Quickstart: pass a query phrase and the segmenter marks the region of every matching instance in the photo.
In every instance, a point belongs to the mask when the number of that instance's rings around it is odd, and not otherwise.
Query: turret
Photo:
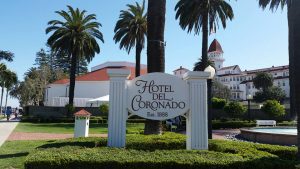
[[[223,53],[224,53],[220,44],[216,39],[214,39],[209,48],[208,53],[208,59],[214,63],[214,67],[215,67],[217,71],[223,67],[223,63],[225,60],[223,57]]]

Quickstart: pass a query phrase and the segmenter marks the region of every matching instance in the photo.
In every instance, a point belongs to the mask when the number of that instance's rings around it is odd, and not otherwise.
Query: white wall
[[[75,98],[96,98],[104,96],[109,94],[109,81],[77,81],[75,85],[74,99]],[[51,105],[53,101],[53,98],[62,97],[68,97],[69,95],[69,84],[52,84],[48,86],[50,87],[46,90],[46,95],[44,104],[47,105]]]

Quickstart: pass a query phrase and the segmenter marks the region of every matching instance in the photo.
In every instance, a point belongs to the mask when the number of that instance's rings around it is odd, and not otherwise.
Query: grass
[[[33,152],[36,148],[45,144],[47,144],[47,141],[6,141],[0,148],[0,168],[3,169],[22,169],[24,168],[23,164],[25,160],[27,155],[31,152]]]
[[[73,134],[74,132],[74,123],[34,123],[20,122],[14,131],[16,132],[20,132],[39,133],[47,133],[66,134]],[[108,124],[90,124],[89,133],[92,134],[103,134],[107,133]],[[140,132],[144,129],[144,124],[142,123],[128,123],[127,126],[127,133],[136,133],[136,134]]]

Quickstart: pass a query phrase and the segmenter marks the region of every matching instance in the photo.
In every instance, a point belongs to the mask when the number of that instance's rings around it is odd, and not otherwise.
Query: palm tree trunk
[[[69,105],[72,106],[73,106],[74,102],[74,98],[75,86],[76,72],[77,58],[75,54],[72,54],[71,61],[70,77],[70,81],[69,94]],[[70,113],[69,111],[67,115],[68,115],[69,117]]]
[[[148,3],[147,26],[148,30],[147,35],[147,55],[148,73],[155,72],[165,72],[165,60],[164,37],[165,22],[166,4],[166,0],[149,0]],[[162,128],[161,121],[147,120],[145,126],[144,134],[161,134],[162,130]]]
[[[135,77],[141,76],[140,75],[140,63],[141,65],[140,61],[141,63],[141,59],[142,45],[139,43],[137,43],[136,46],[136,60],[135,73]]]
[[[4,87],[3,86],[5,85],[2,85],[1,89],[2,87],[1,93],[1,97],[0,108],[2,114],[2,109],[3,97],[4,91]],[[5,113],[4,114],[5,116]]]
[[[208,63],[208,15],[204,16],[203,17],[203,25],[202,30],[203,28],[202,46],[202,59],[201,61],[202,65],[200,67],[201,70],[199,71],[205,71],[203,70],[207,67]]]
[[[9,90],[7,88],[6,90],[6,96],[5,107],[5,111],[7,108],[7,103]]]
[[[293,0],[291,5],[288,8],[289,33],[289,51],[290,57],[289,55],[290,63],[290,82],[292,87],[291,88],[291,99],[293,100],[291,106],[291,111],[293,111],[298,114],[297,115],[298,142],[297,146],[298,148],[297,159],[300,160],[300,123],[299,125],[300,119],[300,88],[297,86],[300,86],[300,69],[298,69],[300,65],[300,47],[299,49],[300,43],[300,19],[299,21],[300,15],[300,1],[298,0]]]

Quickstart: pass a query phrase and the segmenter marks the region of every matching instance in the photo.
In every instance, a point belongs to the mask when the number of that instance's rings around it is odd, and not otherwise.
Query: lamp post
[[[254,97],[250,94],[247,95],[248,107],[248,119],[249,123],[251,119],[250,110],[250,105],[251,101],[253,98]]]
[[[210,74],[210,76],[207,81],[207,97],[208,101],[207,99],[208,117],[207,115],[208,121],[208,138],[211,139],[212,139],[212,101],[211,103],[212,97],[212,80],[214,77],[216,72],[214,68],[211,66],[207,66],[209,67],[205,68],[204,72],[209,72]]]

